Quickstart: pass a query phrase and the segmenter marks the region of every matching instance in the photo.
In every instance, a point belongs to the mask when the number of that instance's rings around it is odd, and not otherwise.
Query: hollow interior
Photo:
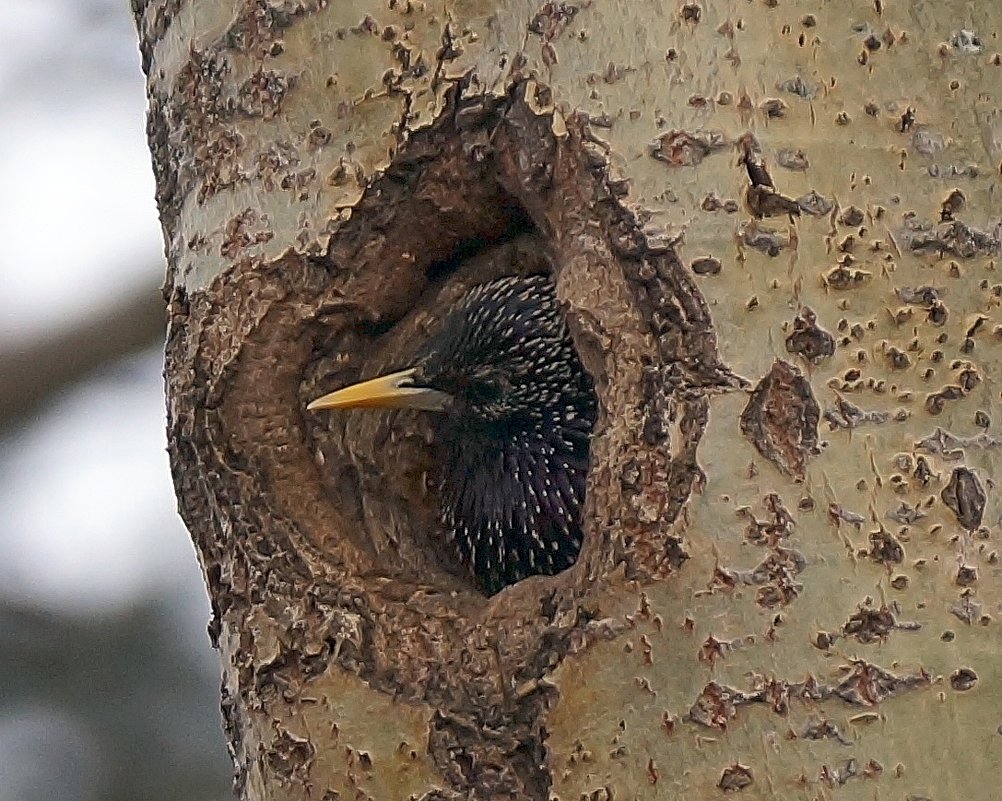
[[[418,216],[395,230],[396,236],[382,236],[383,255],[369,258],[370,265],[391,263],[401,247],[409,254],[408,263],[385,275],[376,287],[362,287],[353,295],[349,280],[345,294],[368,304],[363,310],[350,313],[350,322],[321,333],[303,385],[307,399],[368,379],[412,367],[416,353],[447,324],[450,312],[469,290],[504,277],[554,273],[548,241],[517,202],[495,189],[488,215],[482,192],[453,195],[463,201],[445,215],[434,214],[411,193],[411,208]],[[450,589],[461,587],[492,595],[506,584],[476,576],[460,559],[460,552],[442,521],[443,484],[448,479],[497,502],[505,487],[486,488],[475,467],[462,476],[443,476],[452,446],[444,440],[445,414],[407,409],[353,409],[332,411],[308,418],[328,492],[342,509],[351,506],[358,524],[343,532],[367,558],[361,568],[385,577]],[[420,245],[399,240],[400,230],[420,237]],[[473,209],[465,218],[456,208]],[[582,481],[578,519],[584,498]],[[406,203],[397,218],[407,216]],[[344,265],[335,263],[334,270],[344,270]]]

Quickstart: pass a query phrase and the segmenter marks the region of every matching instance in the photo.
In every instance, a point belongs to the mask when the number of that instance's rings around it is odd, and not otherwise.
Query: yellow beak
[[[320,397],[308,404],[307,409],[312,411],[330,409],[367,408],[405,408],[435,411],[445,411],[453,398],[448,394],[431,388],[412,386],[412,377],[415,373],[415,369],[408,369],[358,383]]]

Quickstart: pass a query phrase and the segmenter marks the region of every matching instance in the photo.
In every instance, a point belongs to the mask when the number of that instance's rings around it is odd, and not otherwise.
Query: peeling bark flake
[[[753,774],[750,768],[740,764],[736,763],[724,769],[719,780],[717,785],[723,792],[727,793],[740,791],[749,786],[753,783]]]
[[[786,339],[785,343],[787,351],[801,356],[814,366],[835,353],[835,339],[830,333],[818,326],[816,315],[811,308],[804,306],[793,322],[793,331]]]
[[[797,368],[782,360],[777,360],[769,372],[758,384],[741,416],[741,430],[761,454],[785,474],[802,480],[806,472],[807,460],[818,453],[818,428],[820,409],[809,383]]]
[[[881,529],[870,533],[869,538],[871,547],[868,555],[874,561],[887,565],[903,563],[905,553],[902,545],[892,534],[885,529]]]
[[[986,501],[986,494],[977,475],[966,467],[954,467],[949,484],[941,492],[941,497],[945,504],[951,509],[962,526],[969,531],[973,531],[981,525]]]
[[[851,705],[866,706],[875,706],[892,696],[910,688],[929,685],[933,678],[923,670],[913,674],[896,675],[876,665],[858,659],[849,669],[846,676],[834,689],[834,694]]]
[[[958,669],[951,674],[950,679],[951,686],[954,690],[963,692],[972,689],[979,679],[976,672],[969,668],[964,667]]]
[[[849,619],[843,627],[842,634],[846,637],[851,637],[864,644],[885,640],[893,630],[917,631],[921,628],[920,624],[913,622],[899,622],[890,608],[885,605],[877,609],[866,607],[859,608]]]
[[[649,152],[653,158],[666,164],[671,167],[690,167],[698,165],[707,156],[728,146],[728,142],[724,135],[716,131],[699,131],[692,133],[680,130],[671,130],[660,136],[650,145]]]

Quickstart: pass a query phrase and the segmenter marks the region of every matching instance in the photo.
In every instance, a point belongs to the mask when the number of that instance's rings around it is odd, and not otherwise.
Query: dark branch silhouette
[[[18,345],[0,348],[0,432],[7,430],[30,416],[56,394],[78,382],[103,365],[152,345],[163,337],[165,321],[164,302],[160,290],[156,286],[148,285],[113,305],[101,309],[74,325],[56,329],[46,336]]]

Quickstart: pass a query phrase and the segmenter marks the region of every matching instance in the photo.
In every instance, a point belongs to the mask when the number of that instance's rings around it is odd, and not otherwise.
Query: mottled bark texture
[[[711,799],[732,792],[745,799],[990,799],[1002,760],[998,493],[994,482],[1002,336],[997,187],[1002,150],[1000,7],[948,2],[665,3],[658,0],[328,2],[324,0],[133,0],[150,97],[149,134],[169,266],[166,374],[170,454],[179,503],[202,562],[214,610],[209,632],[223,660],[222,711],[241,799]],[[500,274],[550,269],[602,404],[592,452],[582,558],[564,575],[526,580],[487,600],[456,569],[435,520],[436,447],[427,414],[308,415],[304,403],[322,392],[403,363],[464,288]]]

